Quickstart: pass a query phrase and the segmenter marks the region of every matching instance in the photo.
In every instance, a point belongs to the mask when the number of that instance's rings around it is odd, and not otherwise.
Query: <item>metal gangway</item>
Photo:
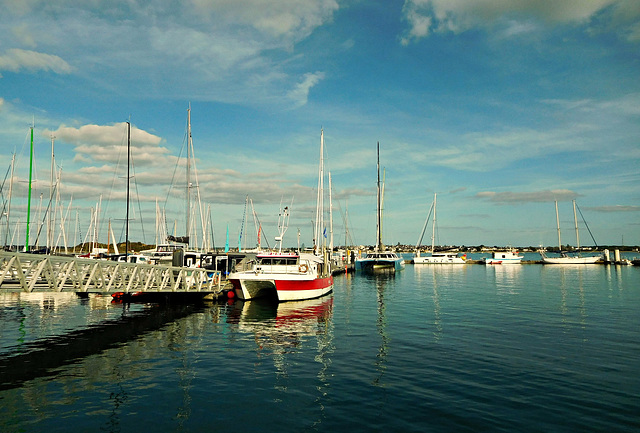
[[[31,254],[0,251],[0,291],[49,292],[72,291],[78,293],[98,293],[102,294],[127,293],[187,293],[218,294],[222,292],[221,272],[199,268],[176,267],[143,263],[132,263],[64,256]]]

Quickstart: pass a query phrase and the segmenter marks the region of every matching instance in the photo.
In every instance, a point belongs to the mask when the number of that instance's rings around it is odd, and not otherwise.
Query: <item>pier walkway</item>
[[[174,267],[141,263],[130,263],[63,256],[30,254],[0,251],[0,291],[46,292],[65,292],[110,294],[119,293],[201,293],[205,295],[222,293],[221,272],[197,268]]]

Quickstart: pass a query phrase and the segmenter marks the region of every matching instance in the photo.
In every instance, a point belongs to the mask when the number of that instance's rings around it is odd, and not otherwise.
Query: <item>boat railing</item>
[[[255,265],[255,270],[262,273],[277,274],[306,274],[309,268],[308,264],[303,263],[298,265],[259,264]]]

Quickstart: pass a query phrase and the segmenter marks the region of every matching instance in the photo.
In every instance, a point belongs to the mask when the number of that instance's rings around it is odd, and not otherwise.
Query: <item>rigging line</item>
[[[135,163],[133,159],[133,156],[131,156],[131,166],[133,173],[132,177],[134,180],[134,184],[139,211],[140,217],[140,221],[142,233],[143,243],[147,244],[146,243],[146,237],[144,227],[144,218],[142,218],[142,212],[140,200],[140,195],[136,179],[135,168]]]
[[[593,236],[591,231],[579,207],[576,202],[576,207],[578,210],[589,233],[593,241],[596,248],[598,247],[597,243],[595,240],[594,236]]]
[[[107,204],[101,215],[97,216],[100,220],[100,225],[104,225],[107,218],[106,216],[109,212],[113,192],[115,188],[116,182],[118,178],[118,169],[120,166],[122,161],[123,151],[126,151],[127,147],[126,143],[127,139],[127,130],[125,127],[121,141],[120,146],[118,146],[119,151],[116,166],[116,168],[113,173],[112,181],[111,186],[107,199]]]
[[[196,163],[195,152],[193,146],[193,140],[191,140],[191,150],[193,170],[195,179],[195,183],[196,193],[198,204],[197,208],[194,210],[199,210],[199,215],[194,215],[196,218],[199,216],[202,228],[203,236],[204,237],[206,229],[206,223],[205,218],[201,196],[200,192],[199,185],[198,173]],[[197,238],[197,230],[194,224],[194,238],[198,239]]]
[[[11,164],[10,164],[7,170],[7,173],[6,173],[1,186],[0,187],[0,195],[3,196],[4,196],[3,192],[4,190],[4,186],[9,175],[11,168]]]
[[[38,230],[35,241],[35,245],[39,244],[38,243],[39,237],[41,233],[43,227],[52,202],[53,197],[53,193],[51,198],[50,196],[50,198],[48,204],[46,210],[45,208],[44,216]],[[56,182],[53,189],[53,190],[54,195],[57,189],[57,184]]]
[[[261,222],[258,215],[253,207],[253,203],[251,199],[250,198],[254,218],[257,223],[258,227],[262,227],[261,230],[262,234],[262,238],[265,242],[267,246],[267,249],[271,249],[269,242],[269,238],[266,232],[264,227]]]
[[[416,245],[416,249],[418,249],[421,244],[427,227],[433,211],[433,207],[434,203],[432,201],[427,217],[423,226],[422,232],[417,244]]]
[[[340,214],[346,233],[347,231],[347,236],[349,243],[350,241],[349,245],[355,245],[355,243],[352,237],[351,232],[348,227],[349,227],[348,221],[348,217],[346,213],[343,209],[342,207],[339,199],[336,199],[336,200]],[[345,247],[347,246],[346,244]]]
[[[182,157],[185,146],[185,142],[188,142],[187,132],[185,128],[185,133],[183,138],[183,142],[175,165],[171,181],[163,207],[164,210],[166,210],[168,199],[171,194],[178,169],[180,161]]]

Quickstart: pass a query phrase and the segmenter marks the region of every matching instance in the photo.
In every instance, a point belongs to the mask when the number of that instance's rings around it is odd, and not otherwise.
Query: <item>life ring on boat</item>
[[[306,264],[303,264],[299,265],[299,272],[302,273],[306,273],[308,270],[308,265]]]

